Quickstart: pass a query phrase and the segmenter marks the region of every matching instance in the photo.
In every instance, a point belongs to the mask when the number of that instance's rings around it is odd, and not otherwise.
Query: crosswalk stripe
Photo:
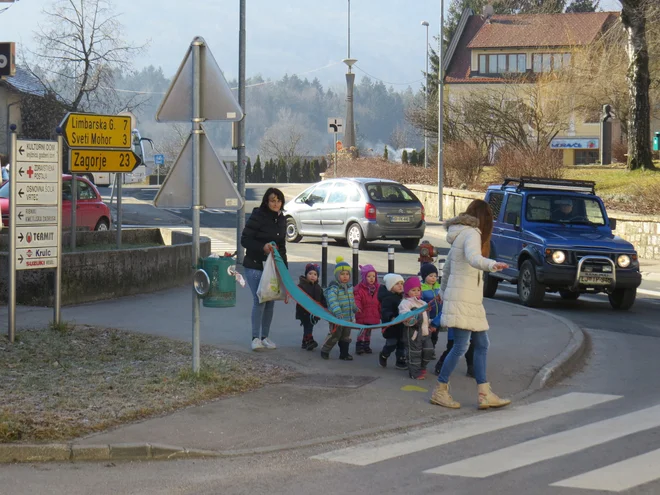
[[[364,466],[416,452],[436,447],[456,441],[491,432],[586,408],[621,398],[621,396],[614,395],[583,393],[575,392],[526,405],[512,408],[500,414],[487,414],[463,419],[450,423],[434,426],[355,446],[337,450],[311,457],[313,459],[331,461],[360,466]]]
[[[590,448],[632,434],[660,426],[660,405],[583,426],[552,435],[542,437],[489,453],[476,456],[460,461],[424,471],[425,473],[450,475],[475,478],[483,478]]]
[[[551,486],[608,491],[618,493],[649,482],[660,479],[660,449],[630,458],[620,462],[551,484]]]

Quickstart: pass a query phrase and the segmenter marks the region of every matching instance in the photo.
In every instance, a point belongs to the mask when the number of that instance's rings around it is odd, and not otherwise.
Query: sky
[[[317,76],[324,85],[336,85],[344,81],[345,66],[341,62],[347,55],[347,0],[246,0],[247,50],[246,65],[247,77],[259,75],[265,78],[278,79],[287,74],[297,74],[311,79]],[[149,43],[144,52],[133,61],[136,70],[148,65],[161,66],[166,76],[173,77],[193,37],[202,35],[228,80],[236,78],[238,71],[238,40],[239,0],[109,0],[124,27],[123,38],[137,45]],[[428,20],[430,39],[439,33],[440,0],[351,0],[351,57],[357,59],[357,77],[367,74],[400,90],[421,85],[426,53],[426,29],[420,22]],[[23,47],[34,48],[33,33],[45,20],[41,10],[52,5],[52,0],[19,0],[0,15],[0,25],[3,41],[17,42],[17,54]],[[620,10],[618,0],[601,0],[602,10]]]

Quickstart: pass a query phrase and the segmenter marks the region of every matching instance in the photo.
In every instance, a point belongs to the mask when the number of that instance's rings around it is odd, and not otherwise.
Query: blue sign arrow
[[[158,154],[154,155],[154,161],[155,165],[164,165],[165,161],[165,158],[163,154]]]

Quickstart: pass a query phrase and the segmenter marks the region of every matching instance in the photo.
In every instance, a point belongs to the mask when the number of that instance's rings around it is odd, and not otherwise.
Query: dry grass
[[[258,361],[238,353],[231,353],[209,346],[202,346],[202,369],[198,376],[191,372],[191,344],[158,337],[105,328],[61,325],[53,328],[18,332],[16,343],[10,345],[4,337],[0,341],[0,443],[64,440],[103,430],[116,425],[141,419],[253,389],[293,377],[295,373],[290,369]]]

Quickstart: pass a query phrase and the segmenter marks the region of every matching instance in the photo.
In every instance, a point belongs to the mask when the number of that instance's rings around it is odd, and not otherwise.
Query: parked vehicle
[[[76,222],[77,226],[99,231],[109,230],[111,225],[111,214],[110,209],[102,200],[101,196],[95,186],[84,177],[77,177],[77,199]],[[71,223],[72,175],[62,175],[62,228],[70,228]],[[2,222],[5,226],[9,226],[9,205],[10,183],[6,182],[0,189],[0,210],[2,214]]]
[[[299,242],[303,236],[319,237],[325,234],[332,238],[344,240],[350,245],[357,241],[360,249],[364,248],[367,242],[381,239],[386,240],[398,240],[404,249],[415,249],[424,234],[426,225],[424,207],[415,195],[403,185],[394,181],[369,178],[342,178],[326,180],[313,185],[285,205],[284,212],[287,218],[287,241],[292,242]]]
[[[491,246],[491,257],[510,265],[509,269],[496,273],[484,273],[484,297],[494,297],[499,283],[506,282],[516,285],[519,298],[524,305],[532,307],[539,305],[547,292],[558,293],[564,300],[576,300],[584,293],[607,293],[612,308],[626,310],[633,306],[637,288],[641,283],[638,256],[632,244],[613,234],[616,220],[608,218],[603,202],[595,193],[595,182],[523,177],[519,179],[508,179],[500,186],[490,186],[486,194],[486,200],[491,206],[495,218]]]

